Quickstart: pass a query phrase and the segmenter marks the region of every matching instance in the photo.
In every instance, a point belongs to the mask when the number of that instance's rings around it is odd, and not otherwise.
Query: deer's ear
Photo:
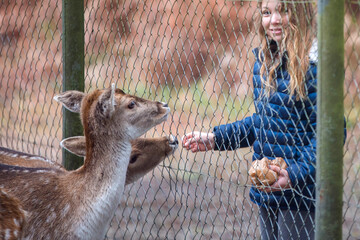
[[[100,115],[107,117],[111,117],[112,114],[115,110],[115,85],[113,82],[111,89],[110,89],[107,91],[106,91],[100,96],[99,101],[97,105],[97,110]]]
[[[85,97],[85,93],[73,90],[71,90],[59,94],[55,96],[54,95],[54,100],[63,104],[63,106],[69,110],[69,111],[77,113],[80,113],[81,107],[81,102],[84,97]]]
[[[74,154],[78,156],[83,157],[86,155],[86,148],[85,137],[83,136],[76,136],[74,137],[70,137],[65,139],[60,142],[60,146],[65,149]]]

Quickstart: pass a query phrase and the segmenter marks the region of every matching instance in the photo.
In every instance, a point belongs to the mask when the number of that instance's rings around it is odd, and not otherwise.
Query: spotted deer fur
[[[30,168],[0,164],[0,187],[7,191],[13,196],[19,199],[27,213],[26,222],[22,238],[27,239],[103,239],[110,221],[118,205],[124,190],[127,169],[131,152],[131,145],[130,141],[140,136],[154,126],[166,120],[169,113],[168,105],[158,102],[147,100],[126,94],[122,90],[113,88],[110,89],[97,90],[89,94],[73,91],[69,91],[56,96],[56,100],[60,102],[68,109],[74,111],[80,111],[85,136],[86,150],[86,157],[83,166],[73,171],[66,171],[54,168]]]
[[[0,188],[0,239],[7,240],[15,240],[20,239],[23,229],[25,225],[25,216],[26,214],[20,201],[16,198],[7,193],[4,189]]]
[[[34,155],[2,147],[0,147],[0,164],[4,164],[16,166],[27,167],[34,167],[53,168],[60,169],[64,170],[63,166],[42,156]]]
[[[127,171],[126,176],[126,185],[134,182],[143,176],[154,168],[168,156],[174,153],[178,146],[178,141],[176,137],[172,135],[168,137],[150,138],[138,138],[132,141],[131,140],[132,150],[130,160]],[[77,136],[75,137],[71,137],[62,141],[61,146],[71,152],[81,157],[85,156],[85,137],[81,136]]]
[[[132,149],[129,163],[126,175],[126,185],[134,182],[143,176],[154,168],[168,156],[174,153],[174,152],[178,147],[178,141],[176,137],[172,135],[168,137],[148,138],[138,138],[132,141],[131,142]],[[53,168],[66,171],[62,165],[47,159],[41,156],[33,155],[6,148],[0,147],[0,164],[5,164],[14,166],[36,168]],[[61,141],[61,146],[65,149],[81,157],[85,157],[86,151],[85,136],[76,136],[74,137],[70,137]]]

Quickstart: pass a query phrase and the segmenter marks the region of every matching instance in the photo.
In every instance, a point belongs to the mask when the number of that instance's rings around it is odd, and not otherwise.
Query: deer
[[[155,167],[178,148],[178,141],[176,137],[172,135],[167,137],[149,138],[138,138],[132,141],[131,140],[132,150],[126,176],[126,180],[125,185],[131,184],[141,178]],[[9,195],[0,188],[0,239],[18,239],[21,235],[23,227],[25,223],[25,212],[23,209],[19,200]],[[6,148],[0,147],[0,163],[17,166],[36,168],[40,167],[47,168],[53,168],[66,171],[63,166],[44,157],[25,153]],[[79,156],[84,157],[86,154],[85,136],[68,137],[60,142],[61,147]]]
[[[26,213],[20,201],[16,198],[5,191],[4,189],[0,188],[0,239],[16,240],[20,238],[22,234],[23,229],[26,223],[25,217]]]
[[[80,117],[84,130],[86,155],[83,166],[75,170],[69,171],[53,168],[38,167],[34,168],[0,164],[0,186],[13,196],[19,199],[24,209],[27,213],[25,226],[22,233],[22,238],[29,239],[102,239],[105,235],[107,228],[114,213],[121,200],[125,185],[127,168],[130,160],[131,150],[131,141],[146,133],[151,128],[167,120],[170,110],[167,104],[155,101],[148,100],[124,93],[121,89],[116,89],[113,83],[112,88],[98,89],[88,94],[77,91],[67,91],[53,97],[67,109],[80,112]]]
[[[176,137],[172,135],[167,136],[169,137],[145,138],[138,138],[132,141],[131,142],[132,149],[128,167],[126,175],[126,180],[125,185],[133,183],[148,173],[167,157],[175,152],[178,147],[178,141]],[[86,152],[85,141],[85,136],[76,136],[65,139],[60,143],[61,147],[74,154],[81,157],[85,157]]]
[[[125,185],[133,183],[142,177],[154,168],[167,157],[175,152],[178,147],[178,141],[176,137],[172,135],[166,137],[148,138],[138,138],[132,141],[131,142],[132,149],[128,167],[126,174],[126,178]],[[52,161],[42,156],[25,153],[2,147],[0,147],[0,164],[3,164],[15,166],[35,168],[54,168],[60,170],[67,171],[62,165]],[[60,142],[60,146],[70,152],[81,157],[86,157],[86,145],[84,136],[75,136],[64,139]]]

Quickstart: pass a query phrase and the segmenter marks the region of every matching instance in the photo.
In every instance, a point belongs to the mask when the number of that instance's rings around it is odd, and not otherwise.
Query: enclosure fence
[[[79,89],[86,92],[99,88],[108,88],[113,83],[125,92],[145,98],[168,103],[171,109],[171,117],[164,123],[147,132],[145,138],[173,135],[180,140],[184,134],[195,131],[212,132],[215,126],[230,123],[252,115],[255,111],[254,103],[253,68],[255,57],[252,50],[260,46],[261,39],[257,31],[258,1],[192,0],[129,1],[121,0],[86,0],[75,8],[67,6],[71,1],[32,0],[20,1],[2,0],[0,4],[0,115],[0,146],[42,156],[61,163],[63,156],[59,143],[66,136],[83,134],[79,125],[63,131],[67,124],[64,118],[68,115],[52,97],[66,89]],[[193,153],[180,146],[174,154],[168,157],[151,172],[133,184],[126,186],[124,195],[105,238],[112,239],[259,239],[259,207],[250,200],[249,192],[252,185],[248,173],[254,152],[252,147],[238,149],[234,151],[210,151]],[[344,111],[347,133],[343,150],[343,179],[335,179],[343,187],[342,199],[342,239],[360,239],[360,157],[359,153],[360,143],[360,1],[345,1],[344,30]],[[84,22],[83,29],[75,28],[67,33],[64,28],[68,23],[70,28],[82,18]],[[64,44],[75,52],[82,51],[83,55],[67,55]],[[79,122],[79,116],[75,114],[71,122]],[[70,36],[77,36],[75,43],[66,38]],[[312,6],[327,8],[314,2]],[[67,69],[63,63],[72,62]],[[310,26],[315,34],[317,26]],[[70,164],[65,167],[72,168],[76,166]],[[78,165],[83,160],[76,159]]]

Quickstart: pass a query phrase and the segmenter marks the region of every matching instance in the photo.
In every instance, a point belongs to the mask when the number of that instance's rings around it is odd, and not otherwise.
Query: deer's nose
[[[177,137],[171,134],[169,136],[169,143],[171,144],[178,145],[179,143]]]

